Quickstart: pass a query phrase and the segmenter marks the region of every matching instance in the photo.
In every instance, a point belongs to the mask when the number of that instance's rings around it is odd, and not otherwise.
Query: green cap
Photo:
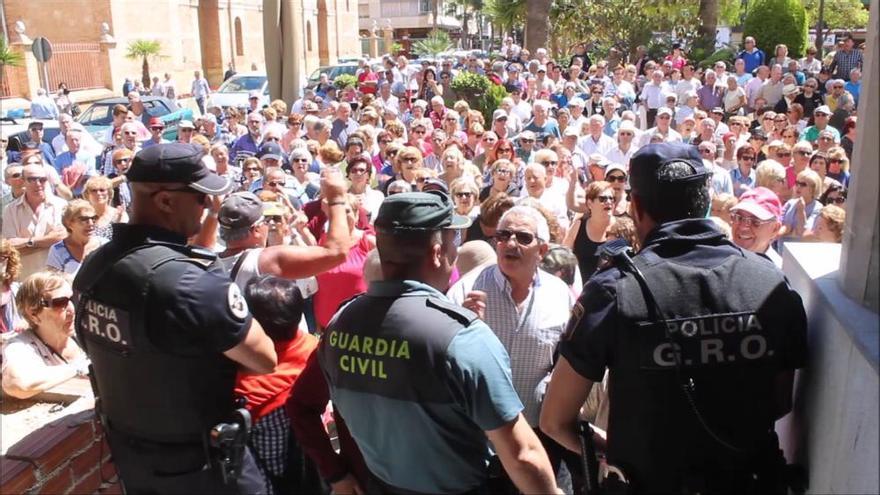
[[[382,203],[376,217],[374,225],[377,232],[389,234],[411,232],[424,232],[445,229],[463,229],[469,227],[472,222],[468,217],[455,214],[452,202],[447,194],[440,191],[399,193],[387,197]]]

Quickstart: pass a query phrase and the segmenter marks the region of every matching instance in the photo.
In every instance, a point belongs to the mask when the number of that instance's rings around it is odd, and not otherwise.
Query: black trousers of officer
[[[266,482],[259,470],[250,451],[246,450],[242,465],[241,473],[237,481],[224,484],[217,467],[206,469],[206,452],[203,444],[164,444],[142,440],[111,430],[106,430],[114,464],[128,495],[177,494],[184,495],[199,494],[246,495],[267,493]]]

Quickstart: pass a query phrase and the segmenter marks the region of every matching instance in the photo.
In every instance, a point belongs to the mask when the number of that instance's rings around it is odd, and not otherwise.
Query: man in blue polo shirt
[[[765,64],[766,60],[766,56],[764,52],[757,47],[755,39],[749,35],[744,41],[745,49],[737,55],[737,59],[743,59],[745,63],[745,71],[751,73],[758,67]]]

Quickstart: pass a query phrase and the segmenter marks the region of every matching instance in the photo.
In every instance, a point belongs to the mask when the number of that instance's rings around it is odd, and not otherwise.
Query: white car
[[[259,106],[261,107],[270,103],[269,91],[267,81],[267,76],[265,72],[248,72],[236,74],[221,84],[217,91],[213,92],[209,97],[207,102],[207,106],[230,107],[247,107],[249,95],[252,91],[259,91],[261,95]]]

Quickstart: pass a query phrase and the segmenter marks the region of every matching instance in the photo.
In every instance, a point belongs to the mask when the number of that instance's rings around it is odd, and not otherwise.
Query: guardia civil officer
[[[451,199],[440,191],[397,194],[386,198],[379,209],[375,223],[383,280],[371,283],[366,293],[342,306],[325,331],[317,357],[329,385],[331,398],[360,448],[372,478],[368,493],[487,493],[489,439],[511,478],[524,493],[559,493],[547,455],[521,413],[523,407],[512,384],[508,356],[498,339],[476,314],[450,302],[444,295],[457,252],[455,230],[468,227],[470,220],[454,214]]]
[[[540,425],[545,432],[572,451],[581,451],[575,427],[579,410],[595,382],[601,381],[606,367],[609,371],[610,416],[607,437],[607,488],[635,492],[694,493],[762,493],[785,492],[778,484],[782,460],[773,431],[774,421],[790,410],[794,370],[805,365],[806,318],[802,303],[780,272],[767,259],[733,245],[705,218],[711,202],[707,182],[711,177],[695,147],[678,144],[656,144],[643,147],[630,161],[632,212],[643,248],[635,257],[614,249],[605,250],[613,265],[590,278],[574,310],[543,406]]]
[[[137,154],[127,175],[133,198],[131,224],[115,224],[113,239],[85,260],[73,284],[78,301],[76,331],[91,360],[93,383],[97,404],[116,467],[127,493],[265,493],[265,483],[246,449],[228,450],[247,438],[230,434],[235,431],[228,419],[237,406],[232,395],[236,371],[263,373],[272,371],[277,361],[272,342],[250,314],[238,287],[227,276],[212,253],[186,245],[188,238],[198,232],[208,196],[228,192],[232,184],[208,170],[201,161],[202,151],[191,144],[175,143],[154,145]],[[210,433],[215,427],[224,434],[213,437],[216,443],[226,438],[228,449],[212,447]],[[230,475],[220,457],[229,453],[238,465]]]

